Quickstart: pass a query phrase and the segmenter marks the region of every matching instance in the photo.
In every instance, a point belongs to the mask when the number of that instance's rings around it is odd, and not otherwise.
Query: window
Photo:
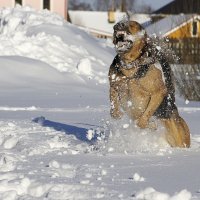
[[[195,19],[192,23],[192,36],[195,37],[198,35],[198,21],[196,20]]]
[[[47,9],[50,10],[50,0],[43,0],[43,9]]]
[[[22,0],[15,0],[15,4],[19,4],[22,5]]]

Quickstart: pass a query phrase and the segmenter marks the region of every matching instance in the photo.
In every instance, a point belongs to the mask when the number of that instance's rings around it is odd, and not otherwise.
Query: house
[[[152,24],[146,28],[147,33],[150,35],[156,34],[158,36],[163,38],[167,37],[169,41],[168,44],[180,58],[180,63],[183,64],[199,64],[200,62],[200,15],[196,14],[182,14],[178,15],[169,15],[163,19],[158,21],[157,22]]]
[[[177,15],[167,15],[166,17],[147,27],[146,30],[149,35],[155,34],[164,38],[167,37],[168,39],[168,43],[166,43],[180,59],[178,63],[171,61],[172,65],[173,72],[176,78],[176,83],[178,87],[180,92],[184,97],[185,99],[199,101],[200,99],[200,91],[199,89],[200,81],[199,77],[200,67],[200,15],[196,14],[181,14]]]
[[[126,17],[126,13],[124,12],[115,12],[109,13],[111,12],[93,11],[74,11],[70,10],[68,11],[69,15],[69,18],[71,23],[78,26],[83,29],[87,30],[89,32],[93,35],[100,38],[112,38],[113,32],[113,27],[115,23],[121,20]],[[131,19],[137,21],[142,24],[151,22],[151,18],[146,14],[135,14],[131,16]]]
[[[150,25],[146,28],[147,33],[151,35],[154,34],[158,35],[162,37],[167,37],[170,39],[176,39],[195,38],[200,38],[200,15],[194,14],[180,14],[178,15],[169,15],[162,19]]]
[[[58,4],[58,0],[0,0],[0,7],[15,7],[16,4],[19,4],[23,6],[30,6],[38,10],[47,9],[60,15],[66,19],[67,17],[67,0],[59,0],[59,2]]]
[[[163,15],[170,14],[178,14],[182,13],[187,14],[200,14],[200,1],[198,0],[175,0],[155,11],[154,14],[165,14]]]

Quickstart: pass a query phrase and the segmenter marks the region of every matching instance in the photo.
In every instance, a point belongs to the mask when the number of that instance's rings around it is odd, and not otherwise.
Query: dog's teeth
[[[122,34],[126,36],[127,35],[126,31],[118,31],[116,35],[118,37],[119,35],[123,35]]]

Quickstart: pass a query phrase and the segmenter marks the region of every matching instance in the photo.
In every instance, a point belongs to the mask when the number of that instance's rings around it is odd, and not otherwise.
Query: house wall
[[[59,2],[58,4],[58,0],[51,0],[51,11],[59,14],[63,17],[66,18],[67,16],[66,12],[67,8],[67,0],[59,0]]]
[[[197,21],[198,33],[196,37],[192,36],[192,32],[193,28],[192,26],[193,22],[192,21],[186,24],[175,31],[171,33],[168,35],[167,36],[168,38],[173,39],[177,39],[192,38],[200,38],[200,22],[199,20]]]
[[[27,5],[32,7],[38,10],[42,9],[43,3],[43,1],[41,0],[23,0],[23,5]]]
[[[0,0],[0,7],[13,7],[14,5],[14,0]]]
[[[66,19],[67,19],[67,1],[69,0],[50,0],[50,9],[51,11],[56,13],[60,15]],[[44,9],[43,8],[43,0],[22,0],[22,4],[23,6],[28,5],[38,10]],[[15,5],[15,0],[0,0],[0,7],[14,7]]]

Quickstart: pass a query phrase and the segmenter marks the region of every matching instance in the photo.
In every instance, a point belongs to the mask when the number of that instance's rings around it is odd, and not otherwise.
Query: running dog
[[[175,102],[175,92],[172,73],[170,66],[165,56],[161,52],[151,45],[150,40],[144,28],[138,23],[134,21],[123,20],[114,25],[113,43],[114,43],[117,54],[112,63],[109,70],[110,92],[111,111],[109,112],[114,119],[120,119],[125,112],[131,119],[136,121],[137,126],[141,128],[152,128],[149,122],[152,117],[161,122],[165,128],[166,132],[166,139],[170,146],[175,147],[190,147],[190,134],[189,129],[185,121],[179,115]]]

